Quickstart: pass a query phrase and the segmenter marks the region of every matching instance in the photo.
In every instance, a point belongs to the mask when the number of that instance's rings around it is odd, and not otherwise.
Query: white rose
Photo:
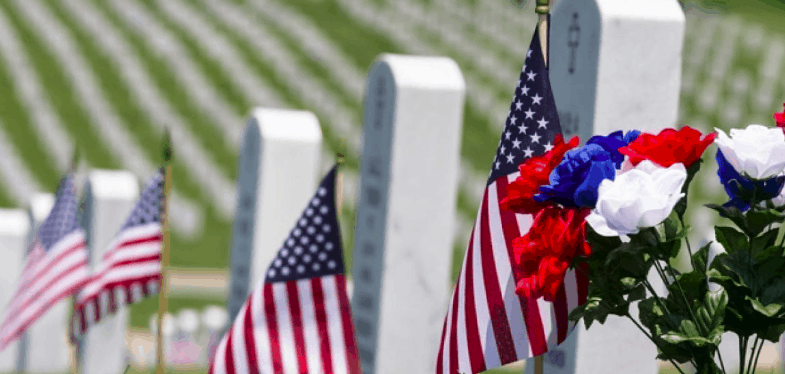
[[[781,128],[772,128],[760,125],[753,124],[744,129],[731,129],[729,138],[721,129],[715,129],[717,133],[716,143],[728,162],[739,173],[753,179],[764,180],[774,177],[785,169],[785,135]]]
[[[648,160],[644,160],[630,170],[618,173],[613,181],[607,179],[602,181],[598,190],[598,200],[595,208],[586,219],[587,223],[599,234],[605,236],[619,236],[626,240],[626,235],[638,233],[640,228],[653,227],[664,221],[670,214],[677,203],[684,195],[681,191],[687,177],[687,172],[683,164],[676,163],[667,168],[663,168]]]

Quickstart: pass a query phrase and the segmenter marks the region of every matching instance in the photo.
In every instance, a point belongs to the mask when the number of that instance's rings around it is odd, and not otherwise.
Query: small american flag
[[[83,335],[89,327],[99,322],[104,318],[115,313],[120,306],[133,304],[159,292],[161,283],[162,224],[160,220],[163,197],[164,171],[162,167],[147,183],[138,202],[110,245],[110,249],[104,254],[102,262],[78,294],[71,323],[72,338],[77,338]]]
[[[436,373],[477,373],[527,358],[540,355],[564,340],[574,325],[568,319],[568,313],[587,298],[587,282],[583,276],[573,271],[567,273],[564,287],[553,303],[538,299],[520,297],[515,292],[516,283],[512,270],[514,264],[512,242],[531,228],[532,217],[501,209],[499,202],[507,196],[506,187],[519,176],[518,165],[528,158],[545,153],[553,147],[556,135],[562,133],[537,32],[535,31],[515,92],[505,126],[470,239],[466,256],[451,301],[445,321],[436,366]]]
[[[350,305],[347,294],[342,248],[335,201],[336,166],[326,176],[267,270],[266,279],[253,290],[220,343],[210,365],[209,373],[219,374],[250,373],[278,374],[329,373],[360,373],[360,366]]]
[[[6,316],[0,328],[0,350],[4,349],[24,332],[51,307],[61,300],[71,295],[84,285],[89,276],[88,258],[85,233],[78,224],[76,190],[73,173],[69,173],[61,180],[52,209],[38,230],[29,248],[18,287],[7,308]]]

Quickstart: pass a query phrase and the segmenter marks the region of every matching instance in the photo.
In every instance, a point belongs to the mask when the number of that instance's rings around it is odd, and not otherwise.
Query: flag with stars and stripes
[[[208,373],[218,374],[251,373],[273,374],[342,373],[360,374],[360,364],[347,291],[340,233],[338,223],[335,198],[337,165],[325,177],[267,270],[266,277],[252,292],[222,339],[211,361]]]
[[[540,355],[562,342],[574,326],[568,319],[568,313],[586,299],[588,283],[584,277],[573,271],[567,273],[564,287],[553,302],[519,296],[515,293],[516,283],[513,273],[513,240],[525,234],[530,227],[534,217],[500,209],[500,203],[507,195],[506,186],[519,176],[518,165],[529,158],[545,153],[553,147],[556,136],[561,130],[537,31],[535,31],[512,101],[506,123],[472,232],[463,265],[446,315],[436,366],[436,374],[477,373],[527,358]]]
[[[73,174],[69,173],[61,180],[52,209],[37,231],[30,245],[17,289],[7,308],[5,318],[0,326],[0,350],[4,349],[21,335],[51,307],[61,300],[70,296],[85,284],[89,276],[88,258],[85,231],[78,225],[77,215],[78,207],[76,195],[77,191]]]
[[[104,255],[101,262],[84,287],[79,291],[71,323],[71,337],[75,339],[85,334],[86,330],[117,311],[120,307],[138,302],[150,296],[157,294],[161,286],[161,265],[162,233],[161,212],[164,197],[163,192],[165,172],[162,167],[146,184],[139,200],[109,246],[109,250]]]

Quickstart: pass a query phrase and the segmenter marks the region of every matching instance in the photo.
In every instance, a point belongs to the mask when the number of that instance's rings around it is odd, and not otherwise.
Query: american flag
[[[158,293],[161,283],[161,262],[162,236],[161,211],[163,198],[164,171],[162,167],[147,183],[136,205],[110,245],[99,266],[90,278],[88,283],[79,291],[71,323],[72,338],[77,338],[83,335],[89,327],[100,322],[103,318],[116,313],[119,307],[132,304]]]
[[[28,249],[27,256],[16,292],[7,308],[6,316],[0,328],[0,351],[19,337],[22,333],[51,307],[61,300],[71,295],[84,285],[89,276],[88,258],[85,233],[78,224],[76,190],[73,173],[69,173],[61,180],[52,209],[38,230]]]
[[[587,282],[584,277],[572,271],[567,273],[565,285],[554,302],[521,297],[515,293],[516,282],[512,270],[514,264],[512,242],[531,228],[532,217],[501,209],[500,202],[507,195],[506,186],[519,176],[517,166],[526,159],[545,153],[553,147],[555,137],[561,130],[537,31],[535,31],[512,101],[506,123],[472,232],[463,266],[455,287],[444,325],[436,366],[436,373],[477,373],[527,358],[540,355],[564,340],[574,324],[568,321],[568,313],[587,297]]]
[[[209,373],[219,374],[250,373],[278,374],[331,373],[360,373],[360,365],[346,284],[342,248],[335,203],[336,166],[325,177],[268,269],[265,280],[254,289],[220,343],[209,367]]]

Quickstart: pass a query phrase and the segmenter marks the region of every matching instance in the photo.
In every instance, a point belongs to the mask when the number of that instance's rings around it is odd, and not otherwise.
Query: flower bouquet
[[[609,314],[627,318],[658,347],[658,358],[676,364],[689,362],[701,373],[727,373],[718,346],[725,331],[739,335],[740,373],[753,373],[764,341],[777,342],[785,329],[785,248],[778,229],[785,219],[785,195],[781,194],[785,180],[785,112],[774,114],[778,127],[756,125],[704,135],[692,128],[666,129],[657,134],[618,131],[606,136],[594,136],[579,148],[577,137],[565,143],[559,136],[552,149],[519,165],[520,176],[508,186],[508,195],[502,202],[502,208],[535,216],[530,231],[514,240],[516,292],[523,296],[554,301],[563,284],[567,269],[576,269],[588,279],[589,291],[586,302],[572,310],[569,318],[590,328],[594,321],[603,324]],[[687,238],[689,226],[685,219],[688,188],[701,167],[703,152],[713,143],[717,145],[718,177],[730,199],[723,204],[701,207],[715,210],[729,225],[714,227],[716,240],[725,250],[710,259],[709,244],[694,249]],[[690,272],[680,272],[670,263],[684,247],[689,252]],[[658,294],[649,279],[649,273],[660,277],[668,290]],[[636,304],[638,313],[631,313],[631,304]]]

